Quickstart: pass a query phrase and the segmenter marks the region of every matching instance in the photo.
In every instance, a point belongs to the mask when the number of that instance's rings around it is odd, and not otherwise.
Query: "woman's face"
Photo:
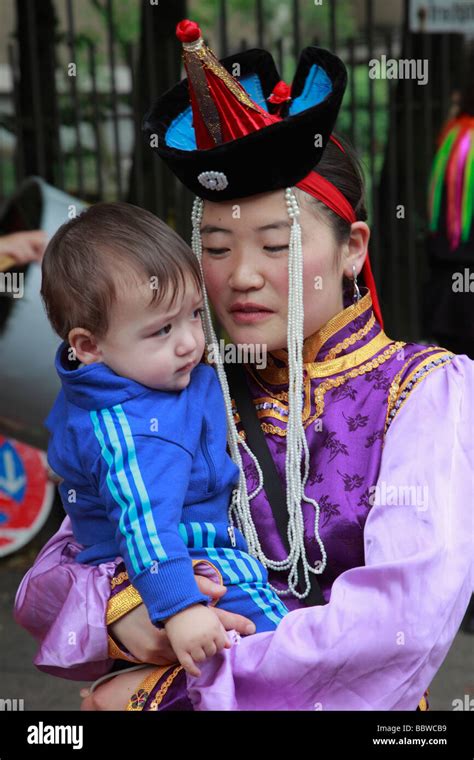
[[[288,258],[291,221],[288,217],[283,190],[222,203],[205,201],[201,228],[203,249],[202,263],[207,292],[220,322],[234,344],[262,344],[268,352],[287,347],[288,281]],[[370,229],[362,222],[353,223],[350,242],[338,248],[330,226],[325,222],[319,220],[308,202],[309,196],[300,202],[305,193],[299,193],[300,223],[302,231],[303,273],[304,337],[310,336],[343,308],[342,291],[343,274],[352,277],[352,263],[360,272],[366,253]],[[231,310],[236,304],[250,302],[269,311],[248,314]]]

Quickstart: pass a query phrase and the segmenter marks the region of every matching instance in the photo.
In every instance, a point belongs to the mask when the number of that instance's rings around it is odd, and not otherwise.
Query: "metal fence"
[[[6,197],[27,174],[37,173],[53,185],[87,201],[125,199],[153,210],[189,239],[189,195],[144,145],[140,126],[147,97],[150,102],[180,77],[179,50],[172,31],[157,44],[151,18],[154,10],[148,1],[142,4],[142,34],[129,43],[119,45],[115,17],[119,0],[104,0],[101,39],[90,39],[77,31],[76,3],[71,0],[53,0],[57,11],[62,1],[66,20],[49,43],[49,80],[43,82],[39,65],[45,40],[37,35],[34,13],[28,12],[23,39],[30,45],[27,57],[18,38],[10,39],[8,53],[12,87],[0,94],[0,197]],[[456,67],[452,65],[453,43],[450,36],[411,35],[401,23],[391,28],[374,25],[374,0],[365,0],[365,21],[351,37],[340,35],[341,2],[329,2],[325,26],[310,41],[337,52],[348,68],[348,88],[335,130],[348,137],[360,153],[366,174],[372,239],[370,249],[374,272],[381,291],[387,332],[405,337],[420,338],[419,299],[424,277],[423,241],[426,233],[425,208],[426,187],[438,129],[448,113],[451,91],[456,79]],[[254,0],[246,26],[252,33],[236,42],[231,2],[216,0],[219,12],[213,42],[219,56],[259,45],[271,50],[283,78],[290,82],[303,39],[300,0],[288,0],[290,31],[270,38],[265,25],[265,0]],[[412,80],[371,79],[368,75],[369,62],[384,55],[390,58],[421,56],[436,64],[437,80],[421,87]],[[27,12],[31,10],[35,0],[23,0]],[[404,207],[404,219],[396,215],[398,208]],[[29,94],[29,109],[25,114],[25,96]],[[25,95],[25,77],[29,87]]]

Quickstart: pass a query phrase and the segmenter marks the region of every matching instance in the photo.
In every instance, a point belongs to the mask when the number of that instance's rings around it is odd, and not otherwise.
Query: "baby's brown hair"
[[[172,307],[181,286],[185,286],[185,274],[191,275],[199,292],[202,288],[199,264],[190,248],[176,232],[150,212],[136,206],[122,202],[101,202],[90,207],[60,227],[50,241],[43,256],[41,293],[51,325],[61,338],[66,340],[71,329],[81,327],[88,330],[97,337],[103,337],[108,330],[110,309],[117,296],[115,273],[123,266],[122,278],[127,272],[150,280],[150,303],[159,304],[172,287],[172,297],[167,306]]]

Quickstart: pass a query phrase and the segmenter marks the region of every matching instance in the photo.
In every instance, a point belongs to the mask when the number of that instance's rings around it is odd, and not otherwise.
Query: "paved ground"
[[[52,677],[37,671],[32,662],[36,649],[36,642],[14,622],[11,612],[17,587],[26,570],[31,566],[38,551],[55,529],[56,517],[47,524],[35,541],[18,554],[0,561],[0,698],[23,699],[25,710],[77,710],[80,704],[79,691],[84,684]],[[446,659],[430,687],[430,710],[451,710],[454,699],[464,700],[466,694],[474,698],[474,636],[460,631]]]

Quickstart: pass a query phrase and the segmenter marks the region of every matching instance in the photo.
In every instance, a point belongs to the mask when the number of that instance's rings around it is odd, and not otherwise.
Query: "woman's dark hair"
[[[359,159],[355,150],[347,140],[334,133],[335,137],[344,149],[344,153],[333,141],[329,140],[326,146],[321,159],[314,170],[334,185],[345,197],[349,202],[354,210],[357,221],[366,221],[368,217],[366,206],[364,174]],[[317,199],[304,192],[305,199],[316,211],[320,219],[329,224],[333,232],[338,248],[349,239],[351,225]],[[344,276],[343,281],[343,290],[349,290],[352,286],[352,281]],[[340,259],[339,254],[334,263],[339,266]]]
[[[334,185],[342,193],[352,206],[358,221],[366,221],[367,217],[364,176],[360,162],[356,152],[349,142],[334,133],[334,136],[344,149],[344,153],[331,139],[327,144],[321,159],[314,170]],[[336,240],[339,245],[347,241],[350,231],[350,224],[335,213],[320,201],[309,196],[310,202],[314,204],[322,214],[330,223]]]

